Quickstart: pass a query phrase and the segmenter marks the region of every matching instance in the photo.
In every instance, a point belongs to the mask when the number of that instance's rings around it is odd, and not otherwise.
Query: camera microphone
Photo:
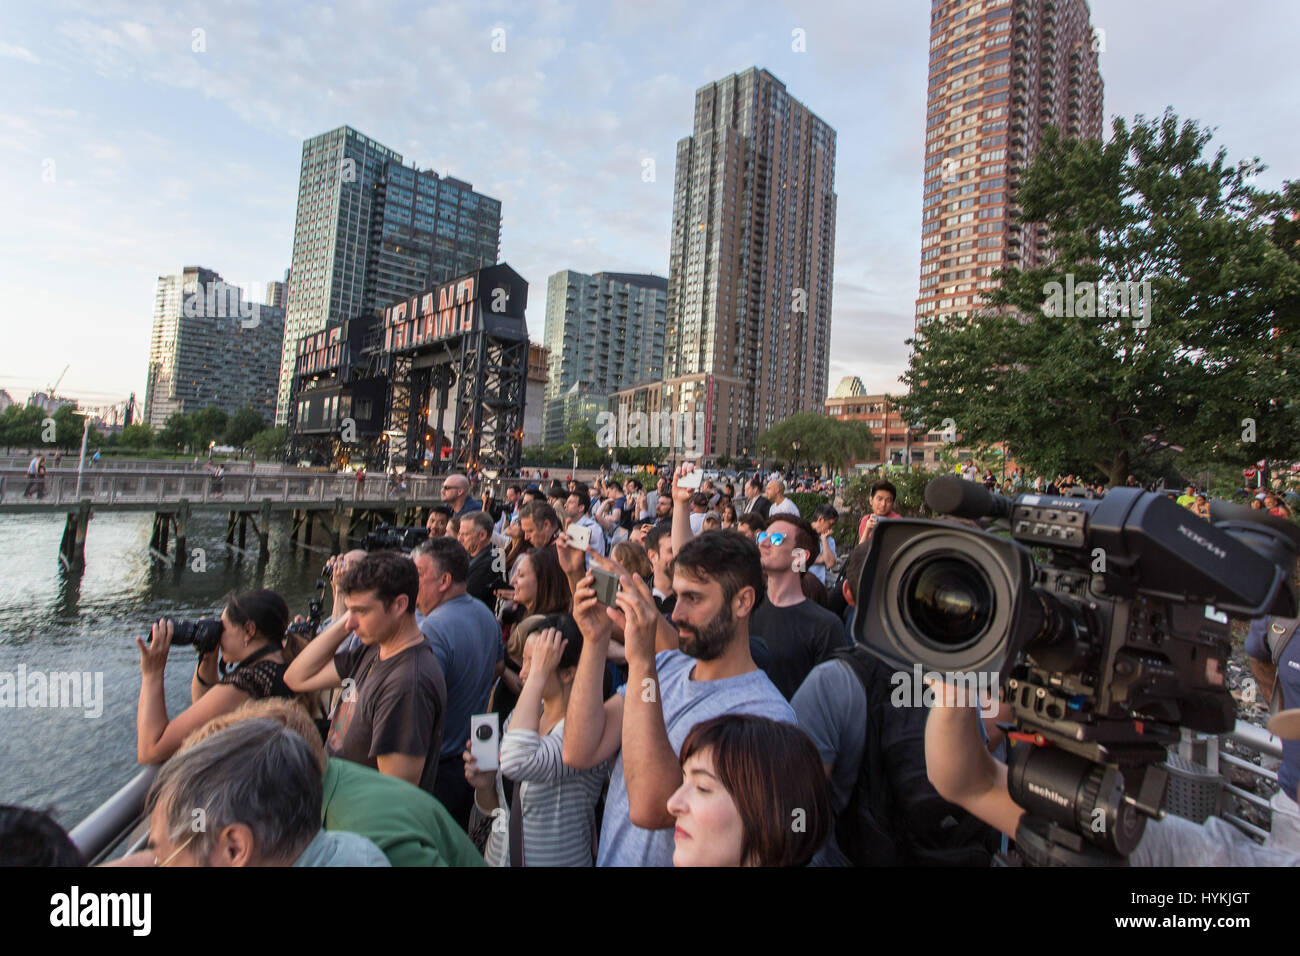
[[[924,497],[927,505],[935,512],[966,519],[995,518],[1011,518],[1013,501],[1001,495],[989,492],[983,485],[952,475],[936,477],[927,484]]]

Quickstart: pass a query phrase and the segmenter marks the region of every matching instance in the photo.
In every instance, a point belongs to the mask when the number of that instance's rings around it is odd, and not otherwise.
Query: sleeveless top
[[[283,677],[288,665],[280,661],[267,659],[261,659],[246,667],[241,666],[218,682],[223,685],[231,685],[248,694],[255,700],[267,697],[280,697],[292,699],[296,696],[284,682]]]

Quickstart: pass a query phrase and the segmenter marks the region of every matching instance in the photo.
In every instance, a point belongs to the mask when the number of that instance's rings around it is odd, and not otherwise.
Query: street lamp
[[[572,472],[575,478],[578,465],[578,455],[579,445],[575,443],[571,445],[573,452],[573,459]]]
[[[792,480],[798,481],[798,469],[797,465],[798,461],[798,455],[801,444],[800,439],[794,439],[791,444],[793,449]]]

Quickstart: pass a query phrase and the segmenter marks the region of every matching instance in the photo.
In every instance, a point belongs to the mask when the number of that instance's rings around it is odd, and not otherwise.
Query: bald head
[[[470,484],[468,479],[464,474],[457,473],[449,475],[444,481],[441,490],[441,495],[443,502],[452,508],[453,512],[459,512],[468,497]]]

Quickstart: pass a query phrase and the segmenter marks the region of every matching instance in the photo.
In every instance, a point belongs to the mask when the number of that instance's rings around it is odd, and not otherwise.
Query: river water
[[[305,614],[327,552],[289,552],[289,514],[273,517],[269,560],[259,566],[255,554],[243,559],[224,544],[225,514],[191,516],[185,568],[169,568],[149,558],[152,513],[100,513],[93,518],[86,539],[84,570],[78,575],[62,572],[57,554],[64,523],[61,515],[0,515],[0,803],[49,808],[65,828],[76,824],[137,772],[135,717],[140,684],[139,653],[133,638],[148,636],[150,625],[160,617],[215,616],[229,591],[266,587],[281,593],[293,613]],[[94,698],[94,684],[102,679],[102,700],[81,700],[81,706],[30,706],[40,698],[5,695],[5,676],[34,673],[67,672],[86,674],[81,685]],[[172,647],[166,672],[167,713],[173,716],[190,704],[189,687],[196,657],[191,647]],[[201,549],[205,570],[195,571],[196,548]]]

